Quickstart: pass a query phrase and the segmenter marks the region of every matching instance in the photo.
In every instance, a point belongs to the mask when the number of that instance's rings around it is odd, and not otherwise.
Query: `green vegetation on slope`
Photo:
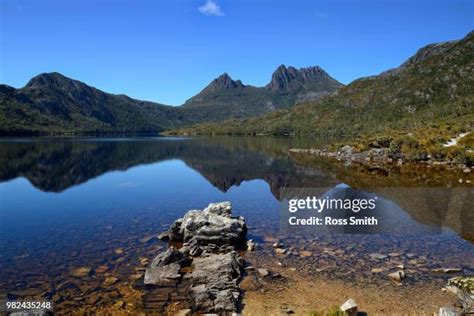
[[[231,118],[242,118],[261,115],[277,109],[291,107],[299,98],[314,99],[335,91],[341,85],[318,67],[303,68],[298,70],[281,66],[274,74],[271,87],[263,87],[259,88],[243,84],[239,81],[235,81],[225,74],[214,80],[203,91],[186,102],[184,106],[175,107],[133,99],[126,96],[109,94],[89,86],[79,81],[68,78],[58,73],[45,73],[32,78],[24,88],[17,89],[4,85],[0,85],[0,135],[45,134],[86,133],[129,133],[133,132],[148,133],[156,133],[168,129],[204,122],[216,122]]]
[[[180,121],[172,107],[149,102],[135,100],[123,95],[116,95],[105,93],[78,81],[67,78],[57,73],[50,73],[34,77],[24,88],[16,89],[0,84],[0,135],[43,134],[94,132],[159,132],[165,129],[179,126]]]
[[[352,139],[364,135],[397,137],[408,132],[428,138],[420,141],[422,146],[435,147],[439,150],[439,146],[448,139],[463,131],[473,130],[474,98],[474,32],[470,32],[464,39],[458,41],[429,45],[420,50],[399,68],[388,71],[377,76],[359,79],[340,89],[334,94],[317,101],[304,103],[289,109],[272,112],[262,117],[239,120],[230,120],[217,124],[207,123],[167,132],[167,134],[196,135],[258,135],[262,134],[273,135],[337,135]],[[428,128],[430,132],[424,132]]]

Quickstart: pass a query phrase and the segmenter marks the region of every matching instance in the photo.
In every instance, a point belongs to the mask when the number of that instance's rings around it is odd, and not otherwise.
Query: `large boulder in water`
[[[244,217],[232,217],[232,208],[230,202],[222,202],[220,203],[212,203],[202,211],[194,210],[188,211],[183,218],[179,219],[170,227],[169,234],[171,241],[180,241],[192,245],[197,245],[204,248],[208,246],[226,247],[229,246],[241,250],[247,248],[245,244],[247,229]]]

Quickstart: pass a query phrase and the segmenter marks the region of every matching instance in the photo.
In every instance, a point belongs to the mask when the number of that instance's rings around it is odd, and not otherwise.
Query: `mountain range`
[[[155,133],[165,131],[169,134],[192,135],[196,134],[277,135],[340,135],[349,136],[383,132],[392,129],[398,129],[402,134],[430,130],[429,137],[440,145],[447,137],[474,129],[474,31],[460,40],[427,45],[399,66],[377,75],[358,79],[345,86],[338,82],[319,67],[299,68],[279,66],[272,75],[270,83],[262,87],[255,87],[233,79],[226,72],[215,79],[200,92],[181,105],[176,107],[133,99],[124,95],[109,94],[58,73],[44,73],[33,78],[22,88],[18,89],[0,84],[0,135],[60,134],[65,133]],[[441,130],[448,131],[441,137],[437,137]]]
[[[234,80],[226,73],[215,79],[197,95],[186,101],[184,105],[175,107],[151,102],[133,99],[125,95],[109,94],[76,80],[71,79],[55,72],[41,74],[33,78],[22,88],[18,89],[5,85],[0,85],[0,135],[56,134],[69,133],[129,133],[133,132],[148,133],[155,133],[203,122],[216,122],[231,118],[240,119],[261,115],[277,109],[287,108],[302,100],[314,100],[334,92],[342,85],[317,66],[298,69],[281,65],[273,74],[270,83],[264,87],[245,85],[239,80]]]
[[[373,133],[380,133],[395,129],[403,134],[430,131],[429,138],[438,143],[446,141],[445,136],[472,131],[474,127],[474,30],[460,40],[428,45],[424,47],[398,67],[374,76],[357,79],[349,84],[340,88],[334,93],[309,102],[303,102],[291,108],[274,111],[261,117],[239,120],[233,119],[220,124],[207,123],[172,131],[171,134],[223,134],[256,135],[260,134],[275,135],[337,135],[354,136]],[[443,131],[447,131],[446,135],[441,135]]]

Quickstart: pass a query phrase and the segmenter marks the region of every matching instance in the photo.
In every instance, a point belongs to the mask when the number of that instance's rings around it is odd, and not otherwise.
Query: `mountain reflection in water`
[[[95,138],[57,140],[53,139],[40,139],[33,141],[17,141],[13,140],[0,142],[0,181],[3,182],[22,177],[26,178],[36,188],[45,192],[62,192],[76,185],[87,184],[88,181],[113,171],[125,171],[132,167],[178,159],[197,172],[215,187],[224,192],[235,186],[239,186],[242,182],[260,179],[268,184],[273,195],[277,200],[281,200],[281,190],[287,188],[315,188],[332,187],[343,181],[351,186],[374,189],[399,205],[416,219],[423,222],[439,226],[446,224],[458,232],[468,234],[473,233],[474,219],[472,189],[451,189],[445,188],[457,184],[456,177],[452,178],[428,173],[423,170],[416,178],[413,174],[371,175],[352,173],[350,169],[341,170],[341,166],[322,161],[319,165],[315,159],[309,163],[304,161],[293,160],[288,154],[288,149],[294,147],[307,147],[315,145],[315,141],[303,139],[267,138],[231,138],[192,139],[170,138]],[[461,205],[457,207],[457,214],[447,214],[450,198],[457,193],[463,196]],[[432,190],[414,190],[410,187],[434,186]]]
[[[315,245],[312,253],[335,253],[357,253],[359,257],[295,258],[295,265],[313,259],[332,267],[345,275],[358,271],[368,271],[367,254],[373,252],[417,253],[420,258],[429,258],[429,268],[419,270],[423,279],[431,267],[460,266],[467,272],[474,270],[474,246],[464,239],[472,240],[474,220],[472,188],[459,186],[456,176],[433,170],[419,169],[396,171],[385,169],[367,171],[356,166],[345,166],[314,158],[289,155],[289,149],[319,146],[324,142],[317,140],[282,138],[242,138],[181,139],[177,138],[135,138],[5,139],[0,142],[0,264],[0,290],[19,291],[36,287],[40,293],[50,293],[48,289],[64,281],[72,267],[85,266],[94,268],[105,265],[115,269],[121,279],[131,275],[143,256],[152,257],[163,245],[141,241],[144,237],[156,235],[188,210],[202,208],[211,202],[231,200],[235,214],[246,217],[251,237],[261,242],[270,236],[277,237],[288,245]],[[368,194],[376,194],[395,207],[397,213],[384,215],[401,228],[395,236],[379,232],[367,235],[313,236],[299,236],[297,232],[287,235],[280,229],[280,203],[291,190],[302,196],[311,188],[333,188],[342,183]],[[273,249],[264,247],[260,253],[273,257]],[[402,229],[409,226],[414,236],[404,236]],[[118,248],[123,250],[121,258],[113,251]],[[434,233],[425,237],[422,232]]]

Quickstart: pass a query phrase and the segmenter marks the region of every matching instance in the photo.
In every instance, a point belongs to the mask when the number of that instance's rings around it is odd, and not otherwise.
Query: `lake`
[[[167,138],[155,137],[99,138],[71,138],[0,139],[0,271],[0,295],[11,298],[42,297],[53,300],[60,311],[111,304],[119,299],[126,300],[134,294],[126,285],[139,279],[150,260],[167,245],[154,238],[188,210],[205,208],[211,202],[232,201],[234,215],[245,216],[250,236],[260,244],[256,252],[246,255],[259,263],[276,259],[272,243],[278,240],[290,248],[279,260],[285,265],[291,265],[306,275],[317,275],[347,282],[389,284],[389,279],[374,276],[372,269],[380,267],[380,263],[404,265],[411,271],[407,283],[434,282],[442,286],[450,275],[434,273],[434,269],[446,268],[461,269],[464,274],[472,274],[474,270],[474,219],[472,186],[457,180],[464,175],[455,172],[447,173],[435,168],[406,167],[368,170],[360,167],[319,160],[313,157],[290,155],[289,148],[319,147],[328,141],[290,138]],[[385,228],[368,232],[341,231],[287,230],[282,227],[282,201],[293,195],[303,195],[316,188],[332,189],[341,187],[357,189],[364,194],[377,193],[387,206]],[[115,275],[119,281],[112,286],[102,286],[104,277]],[[75,276],[73,271],[81,267],[91,270],[84,276]]]

